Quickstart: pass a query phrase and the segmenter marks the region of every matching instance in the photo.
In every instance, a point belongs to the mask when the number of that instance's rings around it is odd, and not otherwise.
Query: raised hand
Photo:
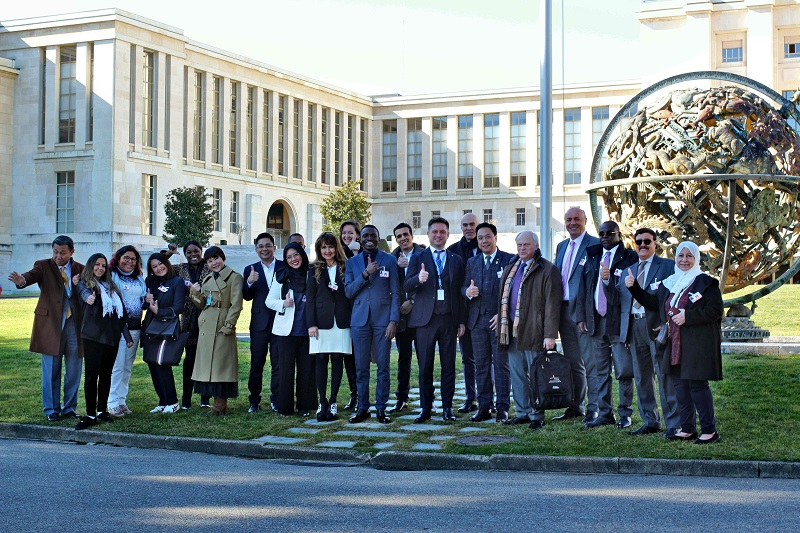
[[[605,281],[609,280],[610,276],[610,270],[607,266],[601,265],[600,271],[600,275],[601,279]]]
[[[192,289],[198,292],[201,292],[201,284],[200,286],[199,282],[196,282],[191,285],[191,287]],[[149,289],[148,292],[149,294]]]
[[[471,284],[470,285],[467,289],[466,291],[466,295],[471,298],[473,298],[478,297],[480,293],[479,288],[475,286],[474,281],[475,280],[471,280]]]
[[[367,274],[370,275],[374,274],[378,270],[379,266],[377,262],[378,261],[373,261],[368,257],[368,263],[366,269]]]
[[[247,284],[251,285],[257,282],[259,278],[259,274],[255,271],[253,266],[251,266],[250,274],[249,275],[247,279]]]
[[[76,287],[80,280],[80,274],[75,274],[72,278],[72,284]]]
[[[86,303],[89,305],[93,305],[95,301],[96,297],[94,292],[93,291],[87,299],[86,298]]]
[[[22,285],[25,283],[25,278],[17,272],[16,271],[12,271],[8,278],[13,283],[17,286]]]
[[[154,301],[153,296],[149,288],[147,289],[147,293],[145,297],[145,301],[148,305],[152,305],[153,301]]]
[[[409,262],[407,257],[406,257],[401,253],[398,259],[397,263],[399,268],[405,268],[407,267]]]
[[[634,284],[635,282],[635,278],[632,273],[632,269],[628,268],[628,273],[624,281],[625,281],[625,285],[627,288],[631,288]]]
[[[418,275],[418,278],[420,283],[425,283],[428,279],[430,274],[426,271],[424,263],[422,263],[420,267],[420,271]]]

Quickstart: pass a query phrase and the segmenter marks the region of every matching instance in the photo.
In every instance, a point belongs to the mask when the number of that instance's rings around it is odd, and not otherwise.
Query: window
[[[736,40],[732,41],[722,41],[722,63],[738,63],[743,61],[743,47],[742,40]]]
[[[285,119],[285,115],[286,97],[280,94],[278,97],[278,175],[282,176],[286,176],[285,161],[285,126],[286,128]]]
[[[397,189],[397,120],[384,120],[382,127],[382,192],[395,192]]]
[[[155,123],[154,119],[155,107],[155,52],[145,50],[143,53],[142,76],[143,89],[142,92],[143,97],[142,120],[142,145],[149,147],[155,147],[155,133],[154,129]]]
[[[300,100],[295,99],[293,102],[293,119],[292,132],[293,154],[293,173],[292,177],[298,179],[300,178],[300,166],[301,162],[300,157],[301,157],[300,146],[300,107],[302,103]]]
[[[56,232],[61,234],[74,232],[74,171],[67,171],[65,172],[57,172],[57,194],[56,217]]]
[[[255,170],[256,164],[254,145],[255,126],[254,123],[254,113],[255,87],[248,87],[247,90],[246,117],[246,168],[249,170]]]
[[[334,114],[335,116],[334,131],[334,185],[339,186],[342,184],[340,168],[341,156],[340,142],[341,136],[341,112],[336,111]]]
[[[77,96],[76,67],[76,47],[74,46],[64,46],[60,48],[59,61],[60,82],[59,97],[59,143],[75,143],[75,127]]]
[[[213,189],[213,203],[214,225],[214,231],[221,231],[221,217],[222,205],[221,207],[222,199],[222,190],[217,188]]]
[[[221,124],[221,108],[220,104],[222,79],[219,77],[213,77],[212,100],[212,162],[216,164],[221,164],[221,146],[222,140],[221,135],[222,131]]]
[[[87,86],[88,105],[87,116],[87,141],[93,141],[94,120],[94,96],[93,92],[94,84],[95,58],[94,43],[89,43],[88,47],[89,63],[89,72]]]
[[[320,166],[321,174],[321,184],[327,184],[328,182],[327,172],[328,152],[328,123],[329,109],[322,107],[321,126],[321,168]]]
[[[784,50],[784,58],[800,58],[800,37],[795,36],[793,37],[788,37],[785,39]]]
[[[800,132],[800,127],[797,122],[794,118],[790,116],[787,121],[788,125],[796,132]],[[782,92],[782,96],[788,100],[791,101],[794,95],[795,91],[790,90]]]
[[[581,184],[581,108],[564,109],[564,151],[565,173],[565,185]]]
[[[458,189],[472,189],[473,185],[473,116],[458,116]]]
[[[307,152],[306,156],[307,162],[307,181],[315,181],[313,161],[314,153],[314,130],[315,108],[313,104],[308,104],[307,131]]]
[[[441,211],[439,210],[432,210],[431,213],[431,218],[441,216]]]
[[[465,209],[464,211],[463,209],[462,215],[464,215],[472,213],[474,211],[471,209]]]
[[[484,188],[499,188],[499,113],[484,115],[484,177],[483,184]]]
[[[433,117],[432,122],[432,190],[447,190],[447,149],[446,145],[447,127],[447,117]]]
[[[359,121],[360,125],[359,130],[359,178],[361,181],[361,190],[365,190],[366,178],[365,170],[366,158],[366,120],[360,117]]]
[[[510,182],[510,186],[515,187],[522,187],[526,185],[526,113],[524,112],[513,112],[510,117],[511,121],[510,138],[510,163],[511,167]]]
[[[491,222],[493,219],[493,210],[491,209],[483,209],[483,221],[486,222]]]
[[[592,153],[595,154],[601,138],[609,122],[609,106],[604,106],[602,107],[596,107],[592,108]],[[607,163],[607,157],[601,157],[600,161],[601,165],[599,169],[604,170]]]
[[[270,208],[268,212],[267,223],[267,228],[276,229],[284,229],[284,211],[283,204],[278,203],[274,203]]]
[[[517,208],[516,211],[516,226],[525,226],[526,224],[526,209],[524,208]]]
[[[239,83],[231,80],[230,85],[230,99],[229,122],[229,165],[235,167],[239,167],[238,146],[238,121],[239,115],[238,111],[239,91]]]
[[[263,172],[272,172],[270,165],[270,107],[271,93],[268,91],[263,91],[263,104],[262,108],[263,122],[262,157]]]
[[[40,59],[41,63],[40,78],[40,135],[39,144],[45,145],[47,108],[47,100],[46,96],[47,88],[47,64],[46,49],[42,48],[40,51]]]
[[[421,212],[419,211],[413,211],[412,214],[412,224],[411,224],[413,229],[419,229],[421,226]]]
[[[193,93],[194,97],[193,106],[194,123],[193,140],[193,159],[202,161],[204,158],[204,133],[205,129],[204,124],[204,72],[194,71],[194,89]]]
[[[416,118],[407,120],[407,191],[422,191],[422,131],[420,118]]]
[[[621,131],[623,131],[627,128],[631,121],[638,111],[638,106],[634,105],[624,113],[622,118],[620,122]]]
[[[239,227],[239,191],[231,191],[230,210],[230,233],[238,233]]]
[[[142,184],[142,235],[156,235],[156,228],[155,224],[156,212],[156,181],[157,177],[154,175],[144,174]]]
[[[353,145],[354,125],[355,117],[349,114],[347,124],[347,174],[346,176],[348,180],[352,180],[353,176]]]

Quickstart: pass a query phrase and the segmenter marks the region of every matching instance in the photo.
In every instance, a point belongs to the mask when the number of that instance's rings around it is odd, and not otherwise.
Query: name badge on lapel
[[[337,286],[334,282],[330,282],[328,285],[328,288],[334,291],[338,290],[338,284]]]
[[[660,287],[661,281],[655,280],[654,282],[650,284],[650,290],[655,291]]]
[[[497,271],[497,278],[499,279],[501,278],[503,273],[503,269],[502,268]]]
[[[619,277],[623,274],[622,273],[621,269],[616,269],[614,273],[614,276]]]
[[[689,293],[689,299],[691,303],[695,303],[704,297],[698,292],[696,293]]]
[[[580,260],[579,265],[580,266],[586,265],[585,264],[587,260],[587,257],[585,256]]]
[[[445,293],[444,289],[438,289],[437,292],[437,300],[440,301],[444,301],[445,299]]]
[[[162,285],[163,286],[159,286],[158,289],[160,292],[164,293],[168,292],[169,288]]]
[[[381,267],[380,271],[379,269],[379,276],[382,278],[389,278],[389,274],[388,270],[384,267]]]

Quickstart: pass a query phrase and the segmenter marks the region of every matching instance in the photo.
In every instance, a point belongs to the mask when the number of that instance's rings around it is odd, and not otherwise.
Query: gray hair
[[[520,232],[519,232],[515,238],[515,241],[519,242],[519,239],[523,236],[530,236],[534,244],[539,245],[539,240],[537,234],[532,231],[528,230],[524,230]]]

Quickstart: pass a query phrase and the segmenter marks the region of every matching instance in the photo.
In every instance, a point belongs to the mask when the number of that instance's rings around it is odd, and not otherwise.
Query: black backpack
[[[531,368],[531,380],[533,384],[534,407],[538,410],[560,409],[569,407],[572,401],[573,389],[571,366],[568,358],[554,350],[539,353]]]

